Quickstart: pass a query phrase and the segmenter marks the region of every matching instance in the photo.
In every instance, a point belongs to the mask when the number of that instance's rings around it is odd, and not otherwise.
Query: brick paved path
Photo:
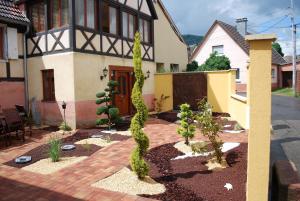
[[[23,154],[32,149],[42,144],[46,143],[48,138],[47,133],[43,135],[36,135],[36,138],[27,139],[25,144],[6,149],[0,151],[0,200],[14,201],[69,201],[73,200],[77,201],[82,200],[113,201],[119,201],[124,200],[128,201],[149,200],[141,197],[128,195],[120,193],[107,191],[107,190],[91,187],[92,184],[118,171],[128,164],[130,154],[135,144],[132,139],[118,143],[102,149],[95,153],[87,159],[50,175],[42,175],[3,165],[3,163]],[[145,130],[150,137],[151,147],[153,147],[167,143],[175,142],[181,139],[176,132],[177,125],[156,119],[150,119],[147,123]],[[220,134],[223,140],[229,142],[247,142],[247,134]],[[197,139],[202,138],[198,134]]]

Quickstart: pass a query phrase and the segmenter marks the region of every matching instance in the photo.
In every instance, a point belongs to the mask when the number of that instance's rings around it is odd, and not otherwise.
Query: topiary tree
[[[223,144],[223,143],[219,138],[218,132],[219,133],[221,129],[218,123],[213,120],[212,111],[212,106],[208,103],[206,98],[204,98],[198,103],[199,113],[196,117],[203,135],[207,137],[211,143],[214,150],[213,156],[214,156],[219,164],[223,163],[222,162],[222,160],[223,152],[221,151]]]
[[[182,126],[177,129],[177,133],[184,137],[185,139],[185,144],[188,145],[189,145],[189,139],[193,138],[195,133],[195,128],[197,128],[193,125],[194,121],[193,113],[190,108],[190,105],[186,104],[182,104],[180,107],[180,125]]]
[[[132,133],[134,139],[137,144],[136,148],[132,151],[130,163],[132,170],[136,173],[139,179],[143,179],[147,175],[149,171],[149,165],[145,162],[143,158],[149,146],[149,139],[142,129],[146,120],[148,116],[148,111],[143,99],[142,93],[142,89],[144,84],[144,75],[142,71],[141,45],[140,44],[140,34],[137,32],[135,35],[135,39],[133,53],[133,58],[135,78],[136,78],[131,97],[132,102],[136,109],[136,115],[132,118],[131,123],[130,129]]]
[[[229,58],[224,55],[218,55],[217,52],[213,52],[210,56],[205,62],[205,63],[198,67],[200,68],[196,69],[199,71],[208,71],[223,70],[227,70],[231,68],[230,63],[230,62]]]
[[[104,92],[97,93],[96,96],[97,98],[96,103],[97,105],[101,105],[97,110],[97,115],[101,115],[105,114],[107,117],[105,118],[97,119],[96,122],[97,125],[107,125],[109,129],[110,130],[112,126],[119,122],[120,121],[119,110],[118,108],[117,108],[112,104],[113,102],[114,95],[118,93],[119,92],[115,89],[118,85],[117,81],[110,80],[107,85],[107,87]]]

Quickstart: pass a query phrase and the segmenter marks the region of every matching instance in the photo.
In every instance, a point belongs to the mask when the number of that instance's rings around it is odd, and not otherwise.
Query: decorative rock
[[[99,134],[94,134],[96,135],[93,135],[89,138],[103,138],[103,135]]]
[[[20,164],[22,164],[30,162],[32,159],[32,157],[30,156],[23,156],[19,157],[15,159],[15,163]]]
[[[61,147],[62,151],[68,151],[73,150],[77,147],[74,145],[64,145]]]
[[[117,133],[117,130],[104,130],[100,132],[107,134],[112,134]]]

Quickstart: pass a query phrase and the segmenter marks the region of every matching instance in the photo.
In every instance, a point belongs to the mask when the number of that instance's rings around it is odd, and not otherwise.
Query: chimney
[[[240,19],[236,19],[236,27],[238,32],[243,36],[247,35],[247,25],[248,19],[246,18],[238,18]]]

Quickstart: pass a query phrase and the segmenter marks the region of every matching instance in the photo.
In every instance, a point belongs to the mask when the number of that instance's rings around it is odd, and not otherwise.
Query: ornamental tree
[[[191,109],[189,104],[182,104],[180,107],[180,126],[177,130],[177,133],[184,137],[185,139],[185,144],[188,145],[189,145],[189,139],[191,139],[194,137],[195,131],[195,125],[193,125],[194,121],[193,113]]]
[[[130,162],[132,170],[136,173],[139,179],[143,179],[147,175],[149,171],[149,165],[145,162],[143,158],[147,151],[149,147],[149,139],[142,129],[146,120],[148,116],[148,111],[143,98],[142,94],[142,90],[144,83],[144,75],[142,71],[142,63],[140,38],[140,34],[137,32],[135,35],[135,39],[133,53],[133,58],[135,78],[136,78],[131,97],[132,102],[136,109],[136,113],[131,121],[130,129],[133,137],[137,145],[131,154],[131,158]]]
[[[199,127],[201,130],[203,135],[207,137],[211,143],[214,150],[213,156],[216,158],[218,163],[221,164],[222,160],[223,153],[221,149],[222,149],[223,143],[219,137],[218,133],[219,133],[221,129],[219,124],[213,120],[212,111],[212,106],[208,103],[206,98],[203,98],[198,104],[199,113],[198,113],[196,117]]]
[[[97,93],[96,96],[97,98],[96,103],[97,105],[101,105],[97,110],[97,115],[106,115],[106,118],[97,119],[96,122],[97,125],[107,125],[109,129],[110,130],[112,126],[119,122],[120,121],[119,110],[118,108],[117,108],[112,104],[113,102],[114,95],[118,93],[119,92],[115,89],[118,85],[118,82],[112,80],[108,82],[107,87],[104,92]]]
[[[217,52],[213,52],[210,56],[205,62],[205,63],[199,66],[198,71],[210,71],[223,70],[227,70],[231,68],[230,63],[230,62],[229,58],[224,55],[218,55]]]

